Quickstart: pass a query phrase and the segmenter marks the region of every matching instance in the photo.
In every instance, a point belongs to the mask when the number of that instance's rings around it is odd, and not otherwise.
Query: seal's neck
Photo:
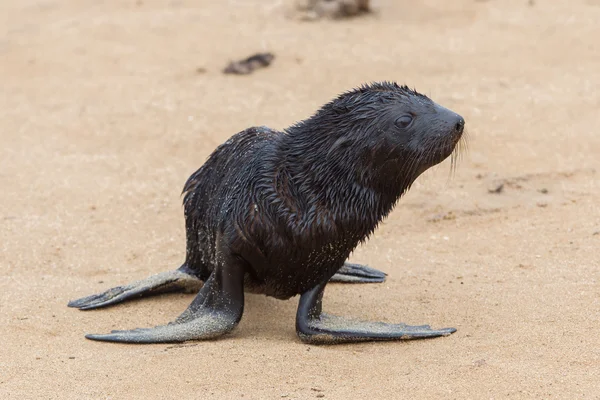
[[[335,224],[343,227],[354,224],[361,224],[361,234],[369,235],[377,225],[391,210],[397,201],[410,186],[416,177],[404,177],[398,160],[387,160],[362,139],[359,130],[367,128],[361,126],[354,121],[351,126],[342,119],[318,114],[287,129],[280,142],[280,163],[282,171],[298,198],[299,218],[313,222],[322,218],[335,220]]]

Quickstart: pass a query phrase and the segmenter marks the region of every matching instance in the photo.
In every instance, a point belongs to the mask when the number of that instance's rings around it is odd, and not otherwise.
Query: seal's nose
[[[460,116],[456,116],[458,117],[458,121],[456,122],[454,127],[454,131],[459,134],[459,135],[463,133],[465,123],[464,119]]]

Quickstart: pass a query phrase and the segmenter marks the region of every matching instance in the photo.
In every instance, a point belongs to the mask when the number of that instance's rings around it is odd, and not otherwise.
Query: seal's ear
[[[353,142],[352,139],[345,136],[342,136],[336,140],[328,151],[327,156],[327,157],[344,152],[344,150],[352,146]]]

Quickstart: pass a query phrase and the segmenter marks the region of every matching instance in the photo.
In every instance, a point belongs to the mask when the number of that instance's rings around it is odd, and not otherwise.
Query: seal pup
[[[366,241],[420,174],[452,155],[462,136],[465,122],[461,116],[439,105],[423,94],[392,82],[380,82],[362,86],[342,94],[325,105],[310,117],[282,131],[261,127],[252,127],[236,134],[216,149],[202,166],[185,183],[183,195],[187,248],[185,261],[179,269],[152,276],[143,280],[70,302],[68,306],[87,310],[115,304],[134,297],[169,291],[199,291],[187,309],[170,324],[149,328],[113,331],[108,334],[87,334],[86,338],[101,341],[135,343],[162,343],[215,338],[231,331],[241,319],[244,306],[244,292],[261,293],[281,300],[300,295],[296,318],[296,331],[302,341],[315,344],[327,344],[362,341],[428,338],[450,335],[455,328],[433,329],[427,325],[417,326],[352,320],[322,312],[322,296],[328,282],[382,282],[386,274],[371,268],[346,261],[359,243]]]

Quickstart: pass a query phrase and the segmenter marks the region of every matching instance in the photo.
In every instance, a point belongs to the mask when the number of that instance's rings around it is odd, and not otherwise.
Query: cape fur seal
[[[301,294],[296,319],[296,329],[301,341],[318,344],[360,341],[426,338],[449,335],[455,328],[433,329],[426,325],[420,326],[349,320],[322,312],[322,296],[328,282],[382,282],[386,275],[378,270],[345,261],[358,244],[366,240],[420,174],[450,156],[463,134],[464,118],[413,90],[389,81],[362,86],[343,94],[326,104],[311,117],[282,131],[261,127],[250,128],[234,135],[211,154],[203,166],[190,176],[183,189],[187,244],[186,260],[179,269],[152,276],[147,279],[70,302],[68,306],[86,310],[115,304],[130,298],[166,291],[199,291],[189,307],[172,323],[152,328],[114,331],[108,334],[88,334],[86,338],[103,341],[138,343],[178,342],[218,337],[231,331],[241,319],[244,305],[244,292],[261,293],[282,300]]]

